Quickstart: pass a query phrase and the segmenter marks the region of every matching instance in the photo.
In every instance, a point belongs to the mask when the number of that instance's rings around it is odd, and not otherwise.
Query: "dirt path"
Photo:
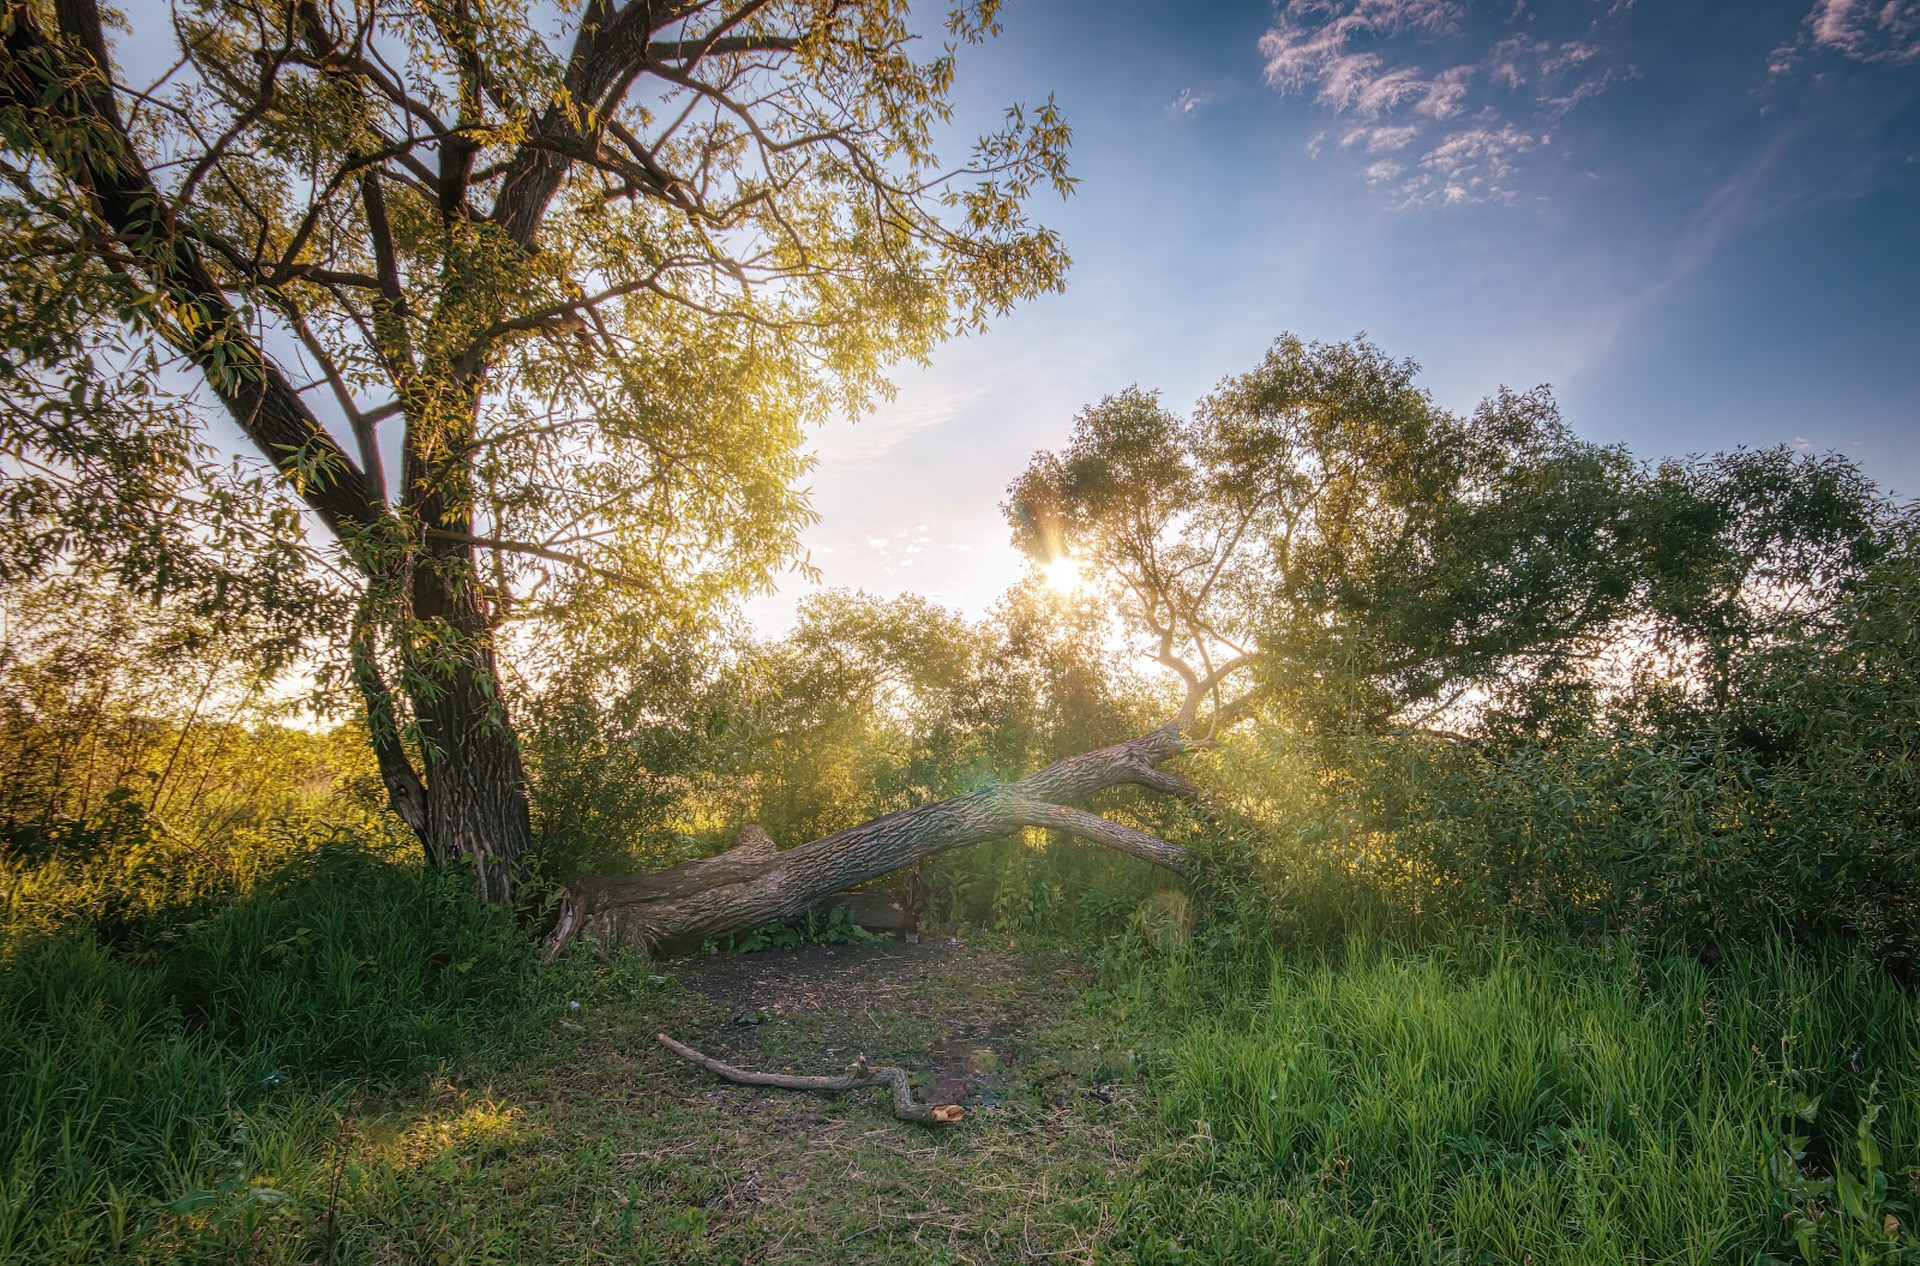
[[[672,967],[671,973],[691,994],[714,1008],[709,1052],[733,1062],[835,1073],[860,1054],[915,1071],[920,1096],[930,1103],[959,1103],[972,1108],[1003,1102],[1029,1071],[1036,1057],[1046,1062],[1044,1035],[1086,982],[1084,971],[1066,959],[1047,960],[944,943],[816,946],[793,951],[699,958]],[[1057,1081],[1064,1068],[1041,1068],[1040,1075]]]
[[[702,958],[652,968],[631,960],[605,969],[601,988],[569,1013],[555,1046],[472,1086],[445,1085],[426,1121],[415,1125],[406,1177],[422,1183],[410,1198],[452,1209],[436,1239],[368,1244],[365,1260],[660,1263],[853,1262],[973,1263],[1104,1260],[1118,1188],[1135,1171],[1141,1104],[1129,1078],[1130,1060],[1102,1030],[1085,968],[1065,958],[947,942],[832,946]],[[729,1063],[836,1074],[860,1055],[913,1070],[923,1100],[966,1104],[968,1121],[952,1128],[897,1122],[881,1089],[834,1097],[731,1086],[672,1056],[652,1040],[662,1030]],[[482,1133],[460,1124],[477,1118],[493,1123]]]

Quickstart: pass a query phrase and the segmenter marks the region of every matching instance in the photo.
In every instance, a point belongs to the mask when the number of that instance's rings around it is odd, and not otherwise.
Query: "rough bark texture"
[[[582,877],[570,883],[547,948],[550,959],[574,936],[583,933],[603,943],[633,945],[650,951],[728,934],[804,913],[821,899],[934,854],[1010,835],[1027,826],[1060,830],[1142,858],[1177,873],[1184,873],[1187,851],[1155,836],[1073,807],[1069,803],[1116,785],[1133,784],[1172,794],[1192,794],[1191,786],[1157,766],[1191,747],[1175,726],[1167,726],[1125,743],[1067,758],[1020,780],[889,815],[788,850],[780,850],[762,830],[747,828],[728,852],[646,875]]]
[[[423,836],[431,860],[441,865],[462,864],[473,869],[484,900],[507,901],[532,837],[522,755],[498,695],[499,683],[491,632],[480,606],[466,545],[457,545],[413,569],[412,616],[425,627],[447,629],[449,642],[461,649],[451,663],[438,666],[410,696],[419,730],[425,778],[427,829]],[[445,513],[435,497],[425,509],[438,517]]]

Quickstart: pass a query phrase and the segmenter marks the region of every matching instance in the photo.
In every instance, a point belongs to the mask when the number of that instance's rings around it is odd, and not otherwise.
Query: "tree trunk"
[[[785,851],[757,828],[746,828],[729,851],[648,875],[582,877],[569,884],[546,954],[551,960],[575,934],[585,933],[604,943],[633,945],[649,951],[685,946],[801,914],[825,897],[937,853],[1006,836],[1028,826],[1059,830],[1132,854],[1183,875],[1188,853],[1176,844],[1068,805],[1105,788],[1129,783],[1184,797],[1196,793],[1190,783],[1157,769],[1161,763],[1193,748],[1171,724],[1125,743],[1067,758],[1011,784],[997,784],[960,796],[892,814]]]
[[[471,866],[484,901],[510,900],[531,836],[525,769],[501,694],[491,631],[479,606],[468,547],[457,544],[416,564],[412,594],[413,616],[420,625],[445,635],[445,645],[436,636],[415,657],[441,655],[451,661],[415,664],[410,695],[420,736],[425,800],[424,844],[431,864]]]

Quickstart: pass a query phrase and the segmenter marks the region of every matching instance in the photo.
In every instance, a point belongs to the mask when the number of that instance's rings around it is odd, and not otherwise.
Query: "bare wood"
[[[804,1076],[740,1069],[698,1051],[660,1032],[656,1040],[675,1054],[725,1080],[740,1085],[833,1094],[883,1085],[892,1089],[894,1115],[899,1119],[925,1124],[953,1124],[965,1119],[965,1109],[956,1104],[924,1105],[913,1099],[909,1074],[903,1069],[892,1066],[873,1068],[867,1065],[863,1055],[841,1076]]]
[[[544,957],[551,962],[574,935],[585,933],[606,944],[627,944],[647,950],[685,946],[805,913],[824,898],[942,852],[1009,836],[1029,827],[1057,830],[1136,856],[1177,874],[1186,873],[1187,850],[1143,831],[1070,806],[1102,790],[1127,783],[1187,795],[1191,785],[1159,771],[1157,766],[1195,746],[1171,724],[1120,744],[1063,759],[1012,784],[1000,784],[889,815],[783,851],[753,827],[728,851],[649,874],[581,877],[569,883]]]

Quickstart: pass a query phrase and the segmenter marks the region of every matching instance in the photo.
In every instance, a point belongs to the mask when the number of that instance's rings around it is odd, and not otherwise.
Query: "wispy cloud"
[[[1182,115],[1193,114],[1208,103],[1205,95],[1190,87],[1181,89],[1177,96],[1169,103],[1168,108],[1171,113]]]
[[[1420,159],[1418,172],[1402,187],[1412,200],[1450,205],[1508,199],[1511,195],[1520,158],[1548,143],[1548,135],[1524,130],[1509,123],[1487,123],[1453,132]]]
[[[1514,200],[1519,194],[1522,157],[1552,145],[1552,124],[1632,69],[1608,60],[1601,36],[1623,3],[1588,21],[1578,38],[1548,39],[1512,28],[1530,16],[1521,2],[1491,35],[1468,35],[1466,8],[1453,0],[1284,0],[1259,45],[1268,84],[1282,94],[1309,97],[1321,108],[1354,121],[1340,136],[1339,147],[1372,155],[1419,149],[1412,163],[1373,161],[1359,173],[1367,183],[1392,190],[1409,203],[1455,204]],[[1323,132],[1308,145],[1316,158],[1327,143]]]
[[[1814,45],[1837,52],[1854,60],[1865,62],[1900,63],[1920,60],[1920,0],[1817,0],[1805,22],[1806,36]]]

